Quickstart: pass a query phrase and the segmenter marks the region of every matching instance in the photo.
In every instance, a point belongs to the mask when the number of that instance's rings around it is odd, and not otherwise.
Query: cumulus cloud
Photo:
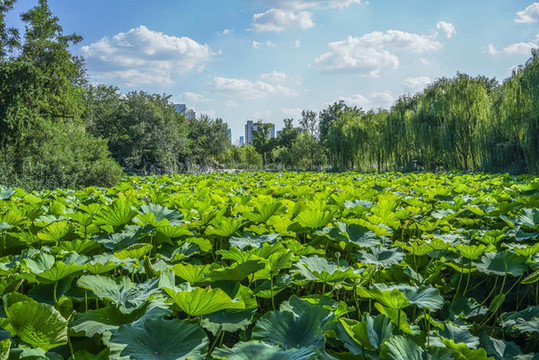
[[[279,85],[274,85],[261,81],[257,81],[253,82],[245,79],[239,79],[219,77],[214,77],[213,81],[210,84],[210,88],[218,92],[225,93],[234,93],[244,97],[245,98],[251,100],[264,98],[271,94],[277,94],[287,96],[295,96],[298,94],[295,90]]]
[[[526,7],[524,10],[517,12],[517,17],[515,18],[515,22],[520,23],[534,23],[539,21],[539,2],[534,2],[534,3]]]
[[[285,116],[288,118],[293,118],[298,119],[302,117],[302,113],[303,109],[299,108],[282,108],[281,110],[284,116]]]
[[[436,24],[436,29],[441,31],[444,32],[444,33],[447,38],[451,38],[456,32],[455,26],[450,23],[443,21],[441,21]]]
[[[395,30],[389,30],[385,32],[372,32],[359,37],[354,37],[350,36],[346,39],[341,41],[331,42],[328,45],[329,51],[321,55],[315,59],[315,63],[318,68],[322,70],[337,71],[348,71],[360,73],[372,77],[378,77],[381,69],[389,69],[394,70],[398,68],[399,64],[399,59],[392,51],[400,50],[418,53],[424,53],[437,50],[441,48],[441,43],[437,41],[435,35],[429,36]]]
[[[492,44],[490,44],[483,50],[492,55],[502,54],[513,55],[530,55],[533,48],[539,47],[539,33],[536,37],[535,41],[525,42],[520,42],[512,44],[506,46],[501,49],[497,49],[497,47]]]
[[[232,100],[228,100],[225,102],[225,106],[230,107],[239,107],[239,104],[238,104]]]
[[[308,29],[314,27],[315,25],[312,19],[312,13],[305,11],[297,12],[297,13],[291,10],[285,10],[273,8],[262,13],[253,14],[252,29],[257,32],[278,32],[283,31],[293,26],[297,26],[303,29]]]
[[[271,73],[263,74],[259,77],[263,80],[266,80],[274,82],[278,82],[283,81],[287,78],[287,75],[284,73],[276,71],[272,71]]]
[[[407,92],[413,94],[419,92],[423,90],[432,82],[430,78],[425,76],[421,76],[417,77],[412,77],[405,79],[402,83],[402,84]]]
[[[82,47],[81,51],[86,60],[91,73],[97,80],[119,82],[129,86],[135,86],[141,84],[166,85],[173,83],[171,76],[175,74],[182,74],[193,70],[202,71],[206,63],[216,54],[206,45],[201,44],[187,37],[176,37],[153,31],[144,26],[140,26],[118,34],[111,38],[105,37],[97,42]]]
[[[191,102],[207,102],[210,101],[201,94],[190,92],[186,92],[181,95],[181,99],[184,100]]]
[[[334,8],[345,8],[353,4],[361,4],[361,0],[257,0],[258,2],[268,6],[272,8],[281,8],[294,9],[298,10],[312,8],[321,6],[325,7]]]
[[[256,112],[252,113],[252,117],[258,120],[266,120],[270,118],[272,114],[272,112],[270,111],[263,111],[259,112]]]
[[[222,31],[217,32],[217,35],[221,36],[224,35],[228,35],[235,31],[233,29],[229,29],[227,28]]]
[[[388,108],[392,105],[395,99],[391,92],[387,91],[380,92],[373,92],[366,96],[360,94],[356,94],[346,97],[341,97],[333,102],[343,101],[349,106],[356,106],[365,110],[369,109]]]

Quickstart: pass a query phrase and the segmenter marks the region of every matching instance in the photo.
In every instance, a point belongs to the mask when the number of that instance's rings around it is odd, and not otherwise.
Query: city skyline
[[[249,120],[270,122],[282,129],[284,118],[294,118],[296,126],[303,110],[321,111],[335,101],[343,100],[348,104],[366,109],[389,108],[401,94],[417,92],[439,77],[455,77],[457,72],[494,77],[499,81],[509,77],[514,66],[523,64],[530,57],[531,49],[539,46],[539,2],[528,1],[488,0],[467,1],[417,0],[398,2],[387,0],[252,0],[161,1],[158,6],[148,2],[120,0],[114,1],[74,2],[70,0],[56,0],[48,5],[59,19],[65,34],[77,33],[85,39],[71,50],[85,58],[90,82],[116,85],[124,93],[135,90],[171,95],[170,102],[187,103],[197,113],[221,118],[230,126],[233,140],[243,135],[245,122]],[[20,0],[6,19],[7,25],[22,27],[18,16],[36,3]]]

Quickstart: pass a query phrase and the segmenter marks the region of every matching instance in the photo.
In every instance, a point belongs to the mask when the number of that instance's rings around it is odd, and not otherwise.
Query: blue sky
[[[420,91],[430,82],[442,76],[453,77],[458,71],[472,75],[484,75],[502,80],[510,75],[513,66],[523,64],[530,56],[531,48],[539,46],[539,2],[519,0],[289,0],[91,0],[49,0],[54,15],[58,16],[66,34],[75,32],[85,39],[72,50],[84,56],[91,81],[116,85],[123,92],[138,90],[172,95],[171,101],[184,104],[198,112],[221,118],[231,126],[234,142],[244,133],[244,125],[247,120],[261,120],[275,123],[279,129],[284,118],[294,118],[297,125],[302,109],[319,111],[338,100],[364,108],[389,108],[400,95]],[[18,25],[18,14],[34,5],[34,0],[19,0],[16,8],[7,20],[9,25]]]

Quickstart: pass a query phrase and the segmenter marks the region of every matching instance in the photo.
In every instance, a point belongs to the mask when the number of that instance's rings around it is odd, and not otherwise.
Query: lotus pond
[[[29,193],[0,186],[0,292],[0,359],[258,359],[467,359],[539,359],[539,177],[471,174],[396,173],[377,175],[306,173],[242,173],[193,176],[131,177],[111,189],[58,190]]]

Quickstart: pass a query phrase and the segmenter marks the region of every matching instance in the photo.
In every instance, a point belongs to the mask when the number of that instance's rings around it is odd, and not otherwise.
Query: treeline
[[[269,166],[314,169],[332,169],[336,171],[377,171],[446,170],[527,173],[539,173],[539,49],[535,49],[526,64],[515,69],[511,77],[500,84],[495,80],[481,76],[473,77],[459,73],[452,79],[444,78],[438,79],[421,93],[401,96],[389,110],[367,111],[338,102],[333,104],[318,114],[312,111],[303,111],[298,128],[293,127],[291,119],[285,119],[285,127],[277,139],[264,140],[264,136],[255,136],[252,147],[269,162]],[[242,149],[230,150],[225,160],[234,163],[241,159]],[[260,126],[257,131],[260,135],[264,130]]]
[[[17,29],[7,27],[4,15],[13,8],[15,0],[0,0],[0,184],[23,187],[29,189],[87,186],[91,185],[106,186],[116,183],[124,173],[142,174],[181,172],[201,166],[213,165],[215,156],[224,152],[229,143],[227,126],[222,120],[205,117],[187,122],[184,117],[176,112],[170,101],[170,96],[133,92],[123,95],[116,87],[89,84],[85,71],[84,60],[70,53],[70,47],[83,39],[77,35],[64,35],[58,20],[51,12],[46,0],[39,0],[36,6],[20,16],[26,27],[22,38]]]
[[[534,50],[530,59],[501,84],[492,79],[458,74],[452,79],[438,79],[420,94],[401,96],[390,110],[368,111],[339,102],[318,113],[305,109],[296,128],[292,119],[284,119],[285,126],[276,139],[269,139],[269,128],[260,125],[250,146],[238,147],[229,145],[228,126],[221,120],[205,116],[189,121],[175,111],[168,96],[136,91],[122,95],[115,86],[89,84],[83,59],[71,53],[69,47],[83,40],[77,34],[64,35],[58,20],[51,12],[46,0],[38,0],[36,6],[20,16],[26,27],[24,36],[5,24],[5,16],[17,0],[0,0],[0,184],[30,189],[113,185],[126,173],[143,175],[182,172],[210,167],[255,168],[265,167],[344,171],[435,170],[455,170],[524,173],[539,172],[539,50]]]

